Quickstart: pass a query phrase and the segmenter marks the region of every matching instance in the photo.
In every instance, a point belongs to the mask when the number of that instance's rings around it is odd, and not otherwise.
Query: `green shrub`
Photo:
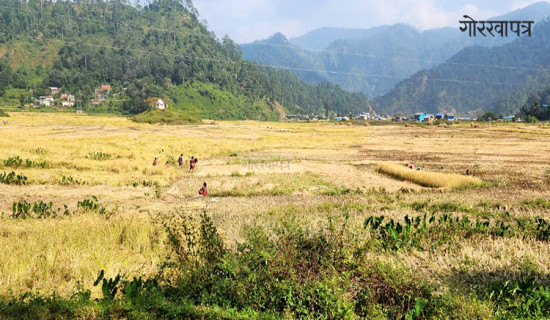
[[[12,218],[33,218],[31,217],[39,218],[50,218],[60,216],[62,208],[57,208],[57,210],[54,210],[54,206],[52,202],[47,203],[40,200],[32,204],[23,199],[19,200],[20,201],[12,203]],[[67,215],[71,214],[66,205],[64,205],[64,210],[62,214]]]
[[[6,184],[23,185],[27,184],[27,177],[22,174],[17,174],[14,172],[9,173],[3,172],[5,173],[0,173],[0,183]]]
[[[98,160],[102,161],[103,160],[107,160],[111,159],[112,155],[108,153],[98,152],[91,152],[86,155],[87,160],[88,159]]]
[[[32,167],[45,168],[47,167],[47,163],[45,161],[39,162],[32,161],[31,159],[26,159],[24,160],[18,156],[14,156],[16,157],[10,157],[7,159],[3,161],[4,166],[9,167]]]
[[[69,177],[63,176],[61,180],[61,185],[85,185],[86,183],[87,182],[71,177],[73,176],[67,176]]]
[[[85,211],[91,211],[96,212],[100,214],[105,214],[106,212],[106,208],[99,205],[97,197],[96,197],[92,195],[92,199],[85,199],[77,203],[77,207],[82,210]]]

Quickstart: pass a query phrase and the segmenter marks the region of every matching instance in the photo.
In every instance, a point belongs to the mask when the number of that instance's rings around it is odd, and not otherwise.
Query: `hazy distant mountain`
[[[510,43],[502,46],[490,48],[477,46],[466,48],[456,54],[446,62],[432,69],[420,71],[400,83],[389,92],[374,99],[373,104],[375,110],[390,114],[410,114],[421,111],[430,113],[445,112],[465,114],[469,111],[481,108],[485,110],[492,110],[498,113],[515,113],[526,100],[529,93],[550,84],[550,74],[548,70],[550,66],[550,21],[537,23],[531,38],[525,36]]]
[[[245,59],[266,64],[290,67],[291,71],[307,82],[314,83],[318,81],[327,80],[341,85],[344,89],[366,93],[371,97],[386,93],[398,83],[419,70],[431,68],[446,61],[454,54],[469,46],[478,45],[488,47],[498,46],[514,41],[514,37],[503,38],[478,36],[470,37],[459,30],[459,21],[463,17],[457,17],[457,28],[439,28],[421,32],[407,24],[397,24],[389,26],[382,26],[366,29],[323,28],[312,31],[302,36],[273,45],[276,40],[285,36],[278,34],[268,39],[241,46]],[[490,18],[490,20],[530,20],[539,21],[550,15],[550,4],[546,2],[539,2],[499,17]],[[482,17],[473,16],[473,18],[481,21]],[[306,69],[313,71],[297,70]]]
[[[337,40],[359,40],[366,39],[375,34],[382,33],[392,26],[379,26],[368,29],[334,28],[336,27],[325,27],[317,29],[295,38],[291,38],[289,42],[296,46],[315,51],[316,50],[322,50],[328,47],[333,42]]]
[[[241,45],[244,59],[251,60],[263,64],[267,64],[275,66],[282,66],[297,69],[292,71],[305,82],[313,84],[330,80],[314,72],[300,71],[299,69],[320,69],[324,68],[317,57],[309,51],[300,48],[289,43],[286,37],[282,33],[277,33],[266,39],[254,42],[254,43]]]

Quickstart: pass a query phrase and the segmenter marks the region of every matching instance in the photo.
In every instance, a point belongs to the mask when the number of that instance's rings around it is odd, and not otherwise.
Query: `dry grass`
[[[415,170],[411,169],[406,166],[393,163],[377,163],[377,169],[381,172],[397,178],[412,182],[426,187],[441,188],[451,188],[475,186],[482,184],[482,180],[476,177],[445,173],[433,172],[422,170]]]
[[[166,126],[137,124],[124,118],[63,114],[12,113],[9,124],[0,128],[0,172],[13,170],[28,175],[31,184],[24,186],[0,185],[0,231],[0,284],[0,294],[56,291],[63,295],[70,295],[78,279],[89,288],[99,270],[105,269],[109,277],[119,273],[129,276],[154,273],[165,254],[164,232],[155,222],[159,213],[168,214],[177,207],[198,214],[206,208],[230,247],[243,238],[243,226],[255,225],[270,228],[293,215],[300,224],[314,228],[347,214],[350,218],[349,228],[366,238],[362,225],[365,217],[382,215],[395,219],[422,214],[410,207],[413,202],[440,203],[455,202],[467,208],[475,208],[483,201],[492,205],[481,214],[493,220],[506,214],[513,218],[550,217],[550,211],[539,208],[522,208],[522,200],[548,198],[550,183],[546,171],[550,150],[547,130],[527,125],[502,125],[472,130],[467,123],[441,128],[411,126],[337,126],[325,123],[298,123],[220,122],[215,125]],[[519,238],[497,239],[486,237],[482,242],[472,239],[462,241],[449,252],[404,252],[397,254],[372,251],[371,259],[403,265],[420,276],[438,281],[458,270],[492,270],[489,266],[513,270],[515,261],[532,261],[537,268],[546,272],[550,259],[550,252],[539,243]],[[56,206],[68,205],[69,209],[94,194],[113,215],[109,218],[91,213],[64,218],[16,220],[10,217],[12,203],[22,198],[28,201],[53,201]],[[181,154],[200,158],[196,172],[162,166],[169,156],[176,158]],[[2,161],[11,156],[47,162],[48,168],[4,168]],[[418,186],[452,187],[464,184],[479,184],[481,180],[500,180],[500,187],[466,189],[434,189]],[[194,197],[203,181],[208,182],[213,197],[203,199]],[[89,152],[102,152],[112,154],[109,160],[86,159]],[[392,163],[409,161],[424,167],[418,172]],[[63,176],[85,181],[85,185],[60,185]],[[159,156],[161,166],[154,168],[150,164],[154,156]],[[467,171],[475,173],[476,178],[455,174]],[[384,175],[377,171],[385,167]]]
[[[164,236],[151,221],[149,215],[121,214],[108,218],[91,213],[60,219],[29,219],[25,220],[11,219],[2,219],[0,226],[0,248],[0,273],[1,295],[7,294],[8,290],[16,294],[31,291],[47,292],[53,288],[63,293],[69,293],[75,288],[77,281],[82,280],[87,283],[97,275],[98,271],[104,269],[112,276],[120,273],[129,276],[137,276],[143,274],[150,274],[156,271],[163,257],[164,247]]]

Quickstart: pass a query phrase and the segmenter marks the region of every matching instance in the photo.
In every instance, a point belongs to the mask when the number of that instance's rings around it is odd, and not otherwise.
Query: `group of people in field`
[[[194,171],[195,168],[197,163],[198,163],[198,158],[196,158],[193,156],[191,156],[189,162],[189,172]],[[183,156],[181,153],[178,159],[178,164],[180,168],[182,168],[184,163]],[[155,156],[152,164],[155,168],[158,164],[158,158],[159,157]],[[166,167],[170,167],[170,162],[168,159],[165,164]]]
[[[189,160],[189,172],[195,171],[194,170],[198,162],[198,158],[191,156]],[[204,196],[205,197],[208,195],[207,184],[208,183],[204,182],[202,187],[200,188],[198,192],[200,196]],[[184,161],[182,153],[178,158],[178,164],[180,168],[183,168]],[[152,164],[155,168],[158,164],[158,158],[159,157],[155,156]],[[166,161],[165,165],[166,167],[170,167],[170,162]]]

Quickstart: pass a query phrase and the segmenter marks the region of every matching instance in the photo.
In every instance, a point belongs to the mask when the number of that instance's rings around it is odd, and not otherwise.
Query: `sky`
[[[406,23],[422,30],[448,26],[455,27],[465,14],[477,20],[485,19],[510,12],[541,0],[400,0],[237,0],[193,0],[194,6],[198,9],[201,20],[205,20],[210,30],[215,32],[216,36],[220,38],[227,34],[238,43],[245,43],[260,39],[264,39],[277,32],[281,32],[288,38],[296,37],[321,27],[368,28],[385,24]]]

